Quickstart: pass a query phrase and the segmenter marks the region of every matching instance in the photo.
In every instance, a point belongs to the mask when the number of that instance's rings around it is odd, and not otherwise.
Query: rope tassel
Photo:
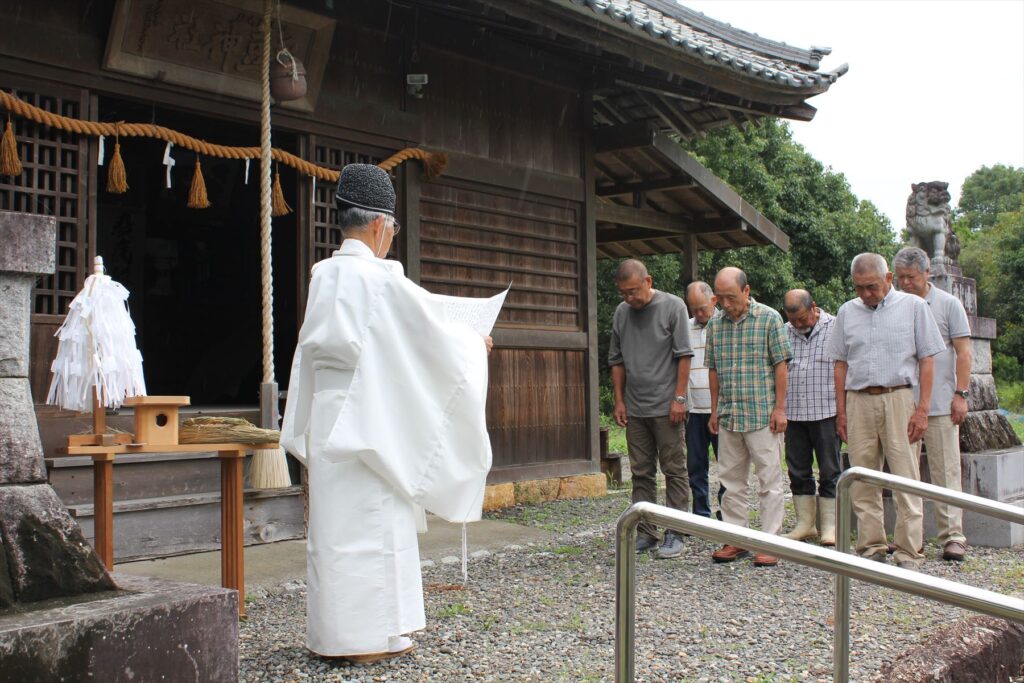
[[[286,202],[281,185],[279,171],[275,169],[272,192],[272,208],[271,215],[274,217],[280,217],[291,213],[292,209]]]
[[[109,193],[122,194],[128,190],[128,186],[126,178],[126,169],[121,155],[119,141],[115,143],[113,154],[108,167],[107,184],[106,188]]]
[[[9,115],[0,148],[0,174],[4,175],[17,177],[22,174],[22,165],[18,156],[17,143],[13,130]]]
[[[208,198],[207,192],[199,158],[197,157],[195,165],[194,175],[191,182],[187,207],[195,209],[202,209],[209,208],[211,204]]]

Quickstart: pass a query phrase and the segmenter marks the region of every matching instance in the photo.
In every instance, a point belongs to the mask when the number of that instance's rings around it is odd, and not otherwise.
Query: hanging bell
[[[270,68],[270,89],[273,99],[277,102],[297,100],[305,96],[307,91],[306,70],[301,61],[297,59],[286,49],[282,49],[271,63]]]

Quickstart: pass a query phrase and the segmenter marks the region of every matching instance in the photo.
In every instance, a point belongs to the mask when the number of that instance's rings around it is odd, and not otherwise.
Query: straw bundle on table
[[[190,418],[183,421],[179,428],[179,443],[185,444],[196,443],[232,443],[253,444],[278,443],[280,438],[280,431],[260,428],[242,418],[208,416]]]

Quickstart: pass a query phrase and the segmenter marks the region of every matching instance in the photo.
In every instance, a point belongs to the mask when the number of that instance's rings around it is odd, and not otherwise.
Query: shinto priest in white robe
[[[314,268],[304,321],[292,367],[280,443],[308,467],[309,497],[307,647],[318,655],[331,656],[385,652],[391,637],[425,628],[417,527],[423,508],[453,523],[480,520],[486,474],[491,466],[491,449],[485,422],[487,359],[483,339],[463,323],[447,323],[443,306],[405,277],[400,263],[376,258],[364,243],[349,238],[332,257]]]

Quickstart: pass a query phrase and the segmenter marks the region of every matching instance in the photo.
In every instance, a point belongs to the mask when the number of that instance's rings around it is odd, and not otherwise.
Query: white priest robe
[[[422,507],[453,523],[480,520],[486,474],[492,461],[485,419],[487,360],[483,339],[463,323],[447,323],[443,306],[405,277],[400,263],[376,258],[362,242],[350,239],[331,257],[314,268],[304,321],[292,367],[280,443],[308,466],[309,512],[307,613],[307,647],[318,655],[335,656],[387,651],[388,638],[425,628],[417,526]]]

